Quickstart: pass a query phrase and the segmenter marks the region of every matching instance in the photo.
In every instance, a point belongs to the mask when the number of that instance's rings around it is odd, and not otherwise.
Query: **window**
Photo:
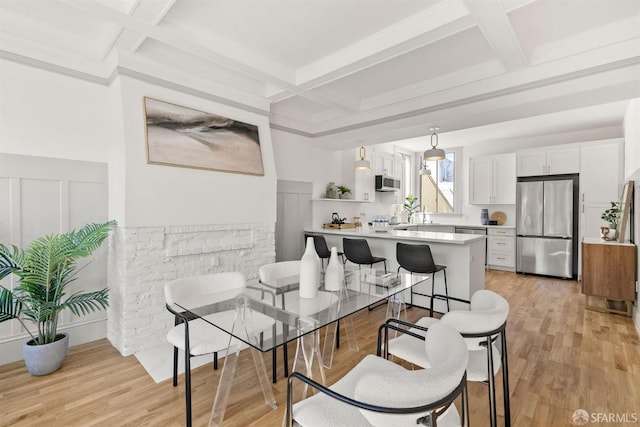
[[[422,210],[429,213],[450,213],[459,212],[459,205],[457,201],[459,197],[456,188],[456,177],[460,174],[456,165],[456,160],[461,158],[460,149],[454,149],[446,152],[445,159],[437,161],[422,161],[423,169],[419,175],[420,189],[420,202]]]
[[[402,197],[403,201],[408,195],[412,194],[412,182],[413,184],[412,176],[411,159],[409,155],[402,154],[402,167],[403,165],[402,174],[402,180],[403,186]]]

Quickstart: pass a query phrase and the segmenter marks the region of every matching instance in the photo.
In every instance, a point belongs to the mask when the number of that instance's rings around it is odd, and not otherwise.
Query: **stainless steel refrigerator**
[[[516,201],[516,232],[517,236],[516,255],[516,271],[520,273],[530,273],[568,278],[575,277],[577,270],[577,212],[578,175],[563,175],[559,176],[520,178],[517,184]]]

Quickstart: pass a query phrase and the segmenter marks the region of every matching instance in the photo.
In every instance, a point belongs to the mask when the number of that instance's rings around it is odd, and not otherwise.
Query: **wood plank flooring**
[[[628,317],[585,310],[579,282],[521,275],[505,272],[487,271],[486,288],[500,292],[512,305],[507,329],[508,343],[512,425],[517,426],[573,426],[572,413],[581,407],[589,412],[612,413],[640,418],[640,344],[637,332]],[[105,339],[72,348],[61,370],[46,377],[31,377],[21,361],[0,367],[0,426],[184,426],[184,388],[182,376],[178,387],[172,387],[170,380],[156,385],[133,356],[122,357]],[[248,352],[242,352],[225,419],[225,426],[281,426],[286,392],[286,382],[283,378],[273,388],[280,408],[274,411],[265,405]],[[361,352],[351,352],[345,344],[336,354],[333,368],[327,371],[329,384],[334,382],[368,353],[374,353],[377,327],[383,321],[384,308],[369,312],[365,310],[354,316]],[[209,365],[192,371],[194,426],[206,426],[220,371],[213,372]],[[488,426],[487,389],[481,384],[469,383],[471,426]],[[408,311],[410,321],[426,315],[425,310],[413,308]],[[503,424],[503,409],[498,405],[499,425]],[[268,353],[264,355],[268,368],[272,356]],[[498,384],[498,403],[503,398]]]

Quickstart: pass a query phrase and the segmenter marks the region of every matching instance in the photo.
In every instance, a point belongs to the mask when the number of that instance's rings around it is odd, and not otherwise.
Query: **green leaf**
[[[7,289],[3,288],[0,288],[0,322],[13,319],[17,319],[22,309],[22,303],[18,299],[14,299],[13,293]]]
[[[76,231],[60,234],[43,236],[35,239],[26,249],[10,248],[0,244],[0,280],[13,272],[19,279],[18,284],[12,291],[3,288],[0,297],[0,321],[16,318],[20,321],[24,319],[34,322],[38,327],[38,336],[34,337],[38,343],[50,342],[56,335],[58,313],[67,308],[78,316],[108,307],[108,289],[85,293],[75,293],[65,300],[66,288],[77,279],[78,268],[76,264],[77,260],[88,256],[100,246],[108,236],[109,230],[116,225],[115,220],[100,224],[88,224]]]

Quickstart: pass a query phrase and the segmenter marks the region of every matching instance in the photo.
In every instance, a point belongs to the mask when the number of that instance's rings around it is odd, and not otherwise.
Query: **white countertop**
[[[601,238],[584,238],[582,243],[589,244],[598,244],[607,245],[628,246],[636,246],[628,241],[621,243],[619,243],[616,238],[616,240],[605,240]]]
[[[416,223],[412,224],[398,224],[393,227],[399,227],[422,226],[432,226],[436,227],[443,226],[449,226],[459,228],[468,228],[466,229],[475,228],[496,228],[515,229],[515,225],[492,225],[470,224],[455,224],[433,223]]]
[[[375,231],[371,229],[365,230],[361,228],[353,229],[306,229],[305,232],[319,233],[331,235],[339,235],[356,238],[375,238],[397,240],[411,240],[425,242],[465,245],[475,241],[487,239],[485,235],[463,234],[434,232],[418,231],[392,230],[381,232]]]

